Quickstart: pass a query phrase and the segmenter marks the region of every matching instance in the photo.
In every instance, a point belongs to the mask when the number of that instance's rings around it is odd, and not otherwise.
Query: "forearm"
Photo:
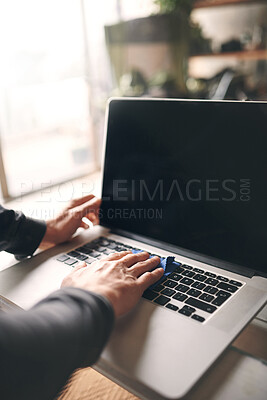
[[[0,356],[1,360],[0,369],[0,380],[1,394],[6,400],[21,399],[36,399],[41,400],[52,399],[62,387],[73,370],[81,366],[90,365],[97,360],[105,344],[113,326],[114,314],[112,308],[106,299],[81,289],[66,288],[52,294],[29,311],[13,314],[8,314],[0,317]]]
[[[37,220],[26,217],[23,213],[6,209],[0,205],[0,251],[3,250],[14,254],[17,256],[23,257],[34,254],[33,253],[39,245],[45,234],[46,230],[46,223],[41,220]]]

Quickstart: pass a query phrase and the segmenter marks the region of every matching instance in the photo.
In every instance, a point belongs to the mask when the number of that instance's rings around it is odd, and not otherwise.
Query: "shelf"
[[[229,5],[245,4],[252,3],[266,3],[266,1],[264,0],[196,0],[194,6],[194,8],[200,8],[211,7]]]
[[[232,58],[240,60],[267,60],[267,50],[251,50],[249,51],[228,52],[222,53],[206,54],[202,54],[190,56],[190,60],[193,60],[203,58]]]

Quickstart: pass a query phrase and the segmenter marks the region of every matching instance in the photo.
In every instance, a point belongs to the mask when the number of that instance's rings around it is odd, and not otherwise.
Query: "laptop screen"
[[[114,99],[109,104],[106,148],[103,181],[102,202],[100,217],[102,225],[123,230],[168,243],[207,256],[263,272],[267,272],[267,186],[266,178],[267,170],[267,103],[226,102],[134,99]]]

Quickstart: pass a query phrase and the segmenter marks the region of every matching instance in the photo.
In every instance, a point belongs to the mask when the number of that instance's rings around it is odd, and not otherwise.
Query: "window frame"
[[[88,96],[88,106],[89,110],[93,110],[93,99],[91,94],[90,85],[90,66],[89,53],[87,33],[87,24],[85,10],[84,0],[80,0],[80,7],[82,30],[84,45],[84,78],[87,85]],[[98,144],[94,122],[94,118],[91,114],[89,117],[89,122],[90,132],[87,133],[91,136],[93,159],[94,166],[92,170],[87,172],[82,173],[74,177],[63,178],[56,182],[48,186],[49,188],[68,182],[72,181],[74,179],[78,179],[89,174],[94,173],[100,169],[99,161],[98,148]],[[0,190],[1,188],[0,197],[5,202],[7,202],[18,198],[22,195],[10,195],[9,189],[5,166],[2,147],[1,140],[1,129],[0,132]],[[24,194],[27,195],[38,191],[41,189],[34,189]]]

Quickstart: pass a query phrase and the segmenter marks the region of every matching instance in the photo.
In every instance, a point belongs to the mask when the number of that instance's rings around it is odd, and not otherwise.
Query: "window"
[[[153,10],[153,0],[99,0],[95,2],[88,0],[47,0],[43,3],[32,0],[10,0],[0,3],[0,49],[1,53],[0,74],[0,179],[2,195],[5,199],[14,197],[87,174],[97,169],[101,156],[105,108],[108,97],[114,94],[114,84],[106,49],[104,29],[105,25],[115,23],[119,20],[140,17],[150,14]]]
[[[0,130],[3,161],[5,173],[1,167],[1,183],[3,195],[7,198],[7,192],[4,188],[5,177],[10,196],[15,196],[49,185],[88,173],[96,168],[95,152],[89,108],[89,90],[85,54],[85,38],[81,2],[74,0],[63,0],[39,2],[32,0],[10,0],[0,3],[0,46],[1,52],[0,75]]]

